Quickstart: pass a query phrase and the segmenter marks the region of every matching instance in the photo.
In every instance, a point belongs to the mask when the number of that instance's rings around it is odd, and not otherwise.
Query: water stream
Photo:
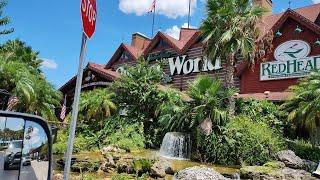
[[[162,142],[162,144],[160,150],[160,156],[171,159],[184,160],[189,160],[191,156],[191,139],[189,134],[182,133],[178,132],[167,132]]]

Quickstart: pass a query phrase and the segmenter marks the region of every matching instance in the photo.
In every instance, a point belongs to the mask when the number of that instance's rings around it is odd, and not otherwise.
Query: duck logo
[[[297,59],[301,59],[306,57],[310,54],[310,50],[311,50],[310,46],[307,42],[299,40],[291,40],[293,41],[288,41],[278,46],[275,51],[274,56],[276,60],[280,61],[284,61]]]

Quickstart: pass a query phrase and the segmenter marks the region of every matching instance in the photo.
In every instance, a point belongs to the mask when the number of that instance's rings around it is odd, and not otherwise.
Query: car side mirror
[[[50,180],[52,175],[52,139],[51,130],[45,120],[37,116],[19,113],[0,111],[0,179],[8,179],[31,180],[43,180],[47,179]]]

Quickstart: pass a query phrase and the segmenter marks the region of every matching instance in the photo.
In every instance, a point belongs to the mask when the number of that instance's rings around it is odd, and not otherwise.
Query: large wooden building
[[[281,101],[289,97],[292,93],[288,91],[288,87],[297,83],[298,79],[305,76],[314,69],[320,69],[320,4],[317,4],[300,8],[295,10],[289,9],[282,13],[278,14],[267,13],[258,25],[261,31],[261,37],[265,36],[268,31],[274,33],[273,44],[273,49],[272,53],[266,55],[266,61],[259,60],[256,64],[254,68],[249,68],[246,60],[240,60],[235,66],[235,81],[239,91],[238,97],[243,98],[249,97],[257,99],[268,99],[272,101]],[[106,65],[101,65],[89,63],[85,69],[83,79],[82,90],[89,90],[98,87],[104,87],[109,85],[114,79],[118,78],[123,70],[124,65],[135,65],[139,57],[143,57],[152,63],[159,59],[164,59],[169,62],[165,69],[166,75],[166,84],[178,89],[182,91],[187,89],[188,82],[193,80],[200,73],[206,73],[213,77],[225,78],[226,70],[222,61],[216,59],[215,64],[204,56],[204,51],[201,34],[198,29],[192,29],[182,28],[178,40],[160,31],[151,39],[140,33],[133,33],[131,44],[121,44]],[[60,91],[68,97],[69,107],[72,102],[76,78],[74,77],[59,89]],[[254,0],[253,3],[271,10],[273,5],[271,0]]]

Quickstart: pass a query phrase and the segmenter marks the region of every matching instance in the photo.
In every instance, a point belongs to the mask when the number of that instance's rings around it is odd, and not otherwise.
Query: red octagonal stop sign
[[[81,0],[81,5],[80,9],[81,9],[82,22],[83,26],[83,30],[85,34],[88,38],[91,38],[95,31],[96,22],[97,14],[96,4],[96,0]]]

